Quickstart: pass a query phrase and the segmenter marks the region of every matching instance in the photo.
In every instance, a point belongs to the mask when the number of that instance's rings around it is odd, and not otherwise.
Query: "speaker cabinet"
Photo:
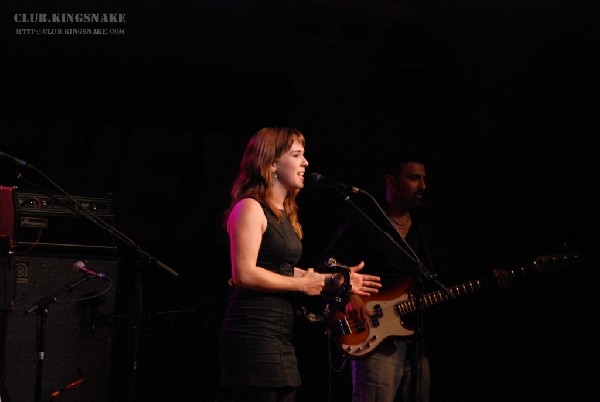
[[[10,307],[5,315],[4,401],[17,402],[31,402],[35,400],[35,392],[40,383],[42,401],[71,402],[104,402],[109,401],[111,361],[115,312],[115,300],[118,271],[118,260],[112,256],[92,257],[83,255],[14,255],[9,257],[7,278],[13,288],[6,288],[11,294]],[[72,269],[73,263],[83,261],[88,268],[107,274],[112,280],[104,280],[94,277],[81,281],[85,275]],[[46,314],[41,314],[34,308],[49,298],[56,301],[48,305]],[[43,335],[43,345],[38,349],[39,335]],[[38,359],[38,350],[43,352],[43,358]],[[44,331],[39,329],[44,320]]]

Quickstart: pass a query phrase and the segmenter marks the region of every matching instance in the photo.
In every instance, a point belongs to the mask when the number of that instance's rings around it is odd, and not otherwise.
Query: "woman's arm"
[[[324,284],[324,276],[310,269],[291,277],[281,275],[258,266],[256,264],[262,236],[267,226],[267,219],[261,206],[255,199],[247,198],[239,201],[232,209],[227,222],[227,229],[230,239],[230,255],[232,267],[232,278],[235,285],[266,292],[297,291],[312,295],[318,295],[321,291]]]

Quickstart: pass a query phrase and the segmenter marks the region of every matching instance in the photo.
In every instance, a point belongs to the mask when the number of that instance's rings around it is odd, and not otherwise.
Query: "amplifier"
[[[11,238],[11,247],[19,252],[25,249],[44,248],[77,249],[82,248],[104,250],[115,250],[116,242],[112,235],[85,216],[91,213],[97,218],[112,226],[116,223],[112,198],[105,198],[74,196],[70,198],[63,195],[49,195],[23,191],[17,187],[0,187],[0,211],[3,211],[0,222],[0,234]],[[9,211],[3,209],[4,204],[8,203],[6,193],[11,192],[14,212],[11,229],[11,215]]]
[[[68,402],[107,402],[111,390],[110,381],[112,362],[112,350],[115,345],[114,330],[116,325],[116,291],[119,285],[118,280],[119,260],[105,256],[100,258],[88,257],[85,250],[74,250],[71,254],[52,251],[48,253],[35,253],[11,256],[6,269],[12,278],[12,288],[10,293],[11,308],[5,315],[5,345],[1,361],[5,378],[2,391],[2,401],[27,402],[38,400],[35,396],[37,368],[37,326],[41,324],[39,314],[25,314],[40,300],[65,289],[65,284],[73,283],[83,276],[71,269],[73,262],[82,259],[92,268],[107,274],[112,280],[108,282],[92,278],[73,287],[67,292],[58,297],[57,302],[50,306],[45,320],[43,372],[41,385],[43,401]],[[83,383],[78,380],[85,379]]]

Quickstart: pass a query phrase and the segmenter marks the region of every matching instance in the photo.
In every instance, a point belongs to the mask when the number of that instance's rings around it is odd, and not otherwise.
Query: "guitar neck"
[[[513,278],[517,278],[533,272],[547,272],[552,273],[557,271],[566,266],[582,262],[582,256],[576,253],[559,254],[540,256],[535,259],[531,266],[526,266],[504,271]],[[485,281],[481,279],[477,279],[468,282],[453,286],[448,288],[451,294],[456,297],[476,292],[484,287]],[[427,307],[435,305],[450,299],[450,296],[445,292],[440,290],[421,295],[421,300],[423,307]],[[411,296],[407,299],[398,303],[398,308],[401,314],[413,313],[416,309],[416,298]]]
[[[475,292],[483,288],[484,284],[482,280],[478,279],[447,288],[453,296],[457,297]],[[429,307],[446,301],[450,299],[450,296],[445,292],[440,290],[428,293],[421,296],[421,302],[424,307]],[[400,302],[397,304],[401,314],[407,314],[415,311],[417,306],[417,300],[414,296],[408,299]]]

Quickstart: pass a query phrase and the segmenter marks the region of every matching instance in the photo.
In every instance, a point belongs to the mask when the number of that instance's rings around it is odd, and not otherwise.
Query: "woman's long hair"
[[[278,217],[279,221],[283,220],[284,214],[274,206],[272,188],[275,178],[271,171],[271,165],[279,160],[282,154],[288,151],[296,140],[303,146],[305,145],[304,135],[298,130],[293,128],[265,127],[261,129],[253,135],[246,146],[240,165],[240,171],[231,188],[231,203],[225,214],[225,223],[233,207],[238,201],[244,198],[252,198],[266,206]],[[295,232],[302,239],[302,228],[298,220],[298,207],[295,199],[300,189],[289,191],[284,201],[284,210],[288,217]]]

